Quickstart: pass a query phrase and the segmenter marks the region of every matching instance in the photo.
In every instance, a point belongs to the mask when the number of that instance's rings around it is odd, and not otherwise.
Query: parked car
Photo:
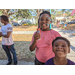
[[[74,24],[74,21],[70,21],[70,22],[67,23],[69,24]]]
[[[73,21],[72,24],[75,24],[75,21]]]
[[[12,25],[15,26],[19,26],[19,24],[15,22],[13,22]]]
[[[60,22],[59,24],[64,24],[64,22]]]
[[[25,26],[29,24],[21,24]]]
[[[72,20],[71,22],[68,22],[68,24],[72,24]]]
[[[21,24],[24,26],[28,25],[28,23],[24,22]]]

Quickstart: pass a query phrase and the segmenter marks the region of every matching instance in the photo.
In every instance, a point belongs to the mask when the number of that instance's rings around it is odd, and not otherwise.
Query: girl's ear
[[[70,52],[70,46],[68,52],[69,54]]]

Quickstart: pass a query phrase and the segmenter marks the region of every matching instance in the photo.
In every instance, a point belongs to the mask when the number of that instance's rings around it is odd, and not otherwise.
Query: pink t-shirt
[[[35,54],[37,59],[41,62],[44,63],[49,59],[55,56],[52,50],[52,42],[56,37],[61,36],[59,33],[53,30],[49,30],[51,31],[41,31],[41,39],[37,41],[36,46],[36,50]],[[34,35],[36,32],[33,34],[32,40],[30,45],[31,45],[34,39]]]

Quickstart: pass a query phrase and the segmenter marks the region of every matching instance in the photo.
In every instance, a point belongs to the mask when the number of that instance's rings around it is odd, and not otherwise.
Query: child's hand
[[[39,38],[40,40],[40,34],[36,32],[34,36],[34,41],[38,42],[37,41]]]

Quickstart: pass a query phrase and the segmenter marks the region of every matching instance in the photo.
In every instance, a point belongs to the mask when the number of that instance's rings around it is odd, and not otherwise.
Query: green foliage
[[[16,17],[20,19],[25,18],[31,18],[31,14],[29,9],[18,9],[18,12],[16,13]]]
[[[32,16],[30,12],[30,10],[33,11],[32,9],[0,9],[0,14],[2,15],[6,15],[11,19],[16,19],[19,20],[17,19],[28,18],[32,18]]]

